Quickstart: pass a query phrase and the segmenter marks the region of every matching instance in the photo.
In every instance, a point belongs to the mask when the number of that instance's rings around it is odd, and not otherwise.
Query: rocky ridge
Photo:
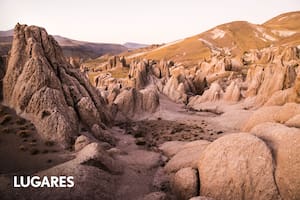
[[[87,79],[79,72],[73,69],[65,59],[59,46],[52,36],[48,35],[45,29],[34,26],[18,25],[15,26],[14,39],[10,55],[8,59],[7,70],[3,82],[3,99],[5,104],[15,109],[17,113],[32,121],[35,125],[38,131],[46,139],[59,141],[69,145],[79,131],[81,127],[85,127],[93,133],[96,138],[99,133],[101,136],[101,128],[110,123],[110,115],[99,93],[92,87]],[[97,126],[99,132],[93,132],[92,128]]]

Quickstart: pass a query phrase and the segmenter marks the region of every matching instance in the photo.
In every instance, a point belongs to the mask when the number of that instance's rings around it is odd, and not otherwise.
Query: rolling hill
[[[150,59],[169,59],[188,65],[194,65],[203,59],[209,59],[210,55],[215,51],[229,53],[233,56],[237,56],[241,55],[246,51],[250,49],[258,49],[274,45],[300,45],[300,11],[298,12],[293,12],[282,14],[260,25],[251,23],[244,21],[236,21],[220,25],[200,34],[187,38],[163,45],[155,49],[148,51],[140,52],[136,54],[127,55],[131,57],[144,57]]]
[[[131,42],[126,42],[128,43],[124,43],[123,46],[124,46],[130,50],[132,50],[142,48],[148,47],[150,45],[137,43]]]
[[[92,59],[96,58],[105,54],[118,54],[120,53],[128,50],[128,48],[124,46],[119,44],[103,43],[95,43],[79,41],[60,36],[56,35],[54,37],[62,48],[65,56],[68,57],[76,57],[85,59],[92,58]],[[0,55],[7,55],[7,54],[10,49],[13,37],[13,30],[10,30],[6,31],[0,31]]]

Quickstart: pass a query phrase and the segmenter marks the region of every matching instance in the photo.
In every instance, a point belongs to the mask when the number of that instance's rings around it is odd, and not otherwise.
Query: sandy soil
[[[116,192],[117,199],[122,199],[126,200],[139,199],[147,194],[158,190],[153,185],[153,180],[156,172],[164,163],[162,156],[159,152],[150,151],[141,146],[137,145],[135,141],[135,138],[130,135],[126,134],[126,132],[118,127],[113,128],[114,135],[119,141],[116,146],[117,150],[118,148],[122,152],[113,157],[117,160],[122,162],[124,166],[124,171],[119,179],[118,184],[118,188]],[[164,192],[170,192],[165,190]]]
[[[125,123],[116,123],[116,127],[113,128],[114,135],[118,140],[116,147],[122,151],[115,158],[125,164],[124,173],[120,179],[117,193],[117,197],[121,199],[138,199],[149,193],[160,190],[166,193],[176,200],[170,189],[170,185],[166,184],[166,186],[159,190],[154,185],[156,175],[160,170],[160,176],[164,179],[167,174],[161,173],[163,167],[167,161],[166,159],[158,149],[159,145],[167,141],[192,141],[202,139],[212,141],[220,137],[225,134],[235,132],[233,129],[220,125],[216,123],[221,116],[211,112],[199,112],[186,109],[184,105],[175,103],[171,101],[166,97],[161,94],[160,102],[160,106],[157,112],[151,115],[140,117],[140,120],[129,121]]]
[[[0,161],[1,159],[0,168],[0,174],[23,174],[31,174],[38,171],[49,168],[72,158],[72,156],[53,142],[49,141],[43,141],[39,136],[34,126],[31,122],[24,119],[16,115],[16,113],[11,109],[0,104]]]
[[[109,152],[118,162],[122,164],[124,171],[118,178],[119,179],[116,193],[117,199],[140,199],[151,192],[162,191],[168,194],[173,198],[168,181],[163,187],[159,188],[153,183],[160,182],[160,179],[166,180],[162,168],[166,164],[167,160],[158,149],[159,145],[167,141],[192,141],[202,139],[212,141],[228,133],[235,132],[230,128],[222,126],[217,123],[220,118],[219,114],[211,112],[199,112],[187,109],[184,105],[174,103],[166,97],[162,95],[160,97],[160,106],[156,113],[140,117],[139,120],[129,121],[125,123],[116,122],[115,127],[111,128],[111,133],[119,140],[113,150]],[[54,143],[49,141],[43,141],[38,135],[33,124],[26,120],[16,115],[14,111],[4,106],[0,106],[0,178],[4,176],[8,177],[14,174],[31,174],[51,167],[64,162],[73,158],[73,152],[68,150],[64,150]]]
[[[228,133],[236,132],[237,131],[229,127],[222,126],[219,122],[220,115],[212,112],[199,112],[187,109],[184,105],[175,103],[170,100],[164,95],[160,95],[160,106],[157,112],[151,115],[144,116],[139,120],[128,122],[117,123],[116,125],[125,130],[127,134],[134,136],[138,145],[144,145],[150,149],[155,150],[157,146],[167,141],[191,141],[203,139],[205,140],[212,141]]]

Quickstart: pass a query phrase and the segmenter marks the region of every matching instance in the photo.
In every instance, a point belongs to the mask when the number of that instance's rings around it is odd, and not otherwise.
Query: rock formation
[[[91,129],[93,125],[98,125],[102,127],[110,122],[111,118],[101,97],[96,90],[92,87],[87,79],[79,72],[71,67],[64,57],[61,49],[53,37],[48,35],[45,29],[34,26],[30,26],[17,24],[14,31],[14,38],[10,55],[8,60],[7,71],[3,83],[3,94],[5,103],[16,110],[17,112],[33,122],[41,136],[48,140],[54,140],[69,144],[78,132],[81,126]]]
[[[211,197],[217,199],[229,200],[230,199],[258,199],[271,200],[280,199],[274,178],[274,171],[273,160],[271,152],[265,143],[255,136],[245,133],[241,133],[237,134],[232,134],[219,138],[208,146],[200,156],[198,167],[200,182],[200,195]]]
[[[159,105],[159,98],[158,93],[156,89],[152,87],[138,91],[137,89],[133,88],[123,90],[115,99],[113,102],[117,107],[118,111],[120,111],[124,116],[131,117],[138,116],[139,114],[146,113],[154,113]]]
[[[283,125],[276,123],[265,123],[257,126],[252,129],[251,132],[264,141],[265,141],[272,151],[274,156],[274,160],[276,164],[275,173],[275,177],[278,188],[282,199],[288,199],[295,200],[300,198],[300,190],[299,192],[300,184],[300,179],[299,175],[300,167],[300,160],[299,156],[300,146],[300,130],[296,128],[289,128]]]
[[[268,104],[282,104],[284,102],[276,99],[285,94],[279,95],[275,92],[277,92],[291,88],[294,86],[296,86],[297,68],[299,64],[300,55],[297,47],[274,47],[248,53],[252,55],[252,59],[248,61],[249,65],[249,69],[247,75],[246,83],[248,84],[248,88],[246,92],[246,97],[256,96],[255,106],[260,106],[267,102],[271,98],[273,103],[269,102]],[[299,97],[292,97],[292,94],[285,96],[285,102],[290,101],[299,101]],[[277,94],[276,98],[271,96],[274,94]]]
[[[171,76],[168,80],[163,88],[163,93],[169,97],[172,100],[179,103],[187,103],[188,101],[188,95],[192,93],[195,93],[195,88],[193,83],[191,79],[185,75],[184,70],[184,69],[180,68],[180,67],[170,73],[172,74]]]
[[[180,200],[185,200],[195,196],[198,194],[198,184],[199,184],[197,171],[195,169],[189,168],[184,168],[180,170],[174,175],[173,185],[172,187],[175,193],[177,198]]]
[[[2,95],[3,91],[2,93],[3,78],[5,74],[5,64],[4,60],[0,55],[0,101],[1,101],[3,97],[2,98],[3,93]]]

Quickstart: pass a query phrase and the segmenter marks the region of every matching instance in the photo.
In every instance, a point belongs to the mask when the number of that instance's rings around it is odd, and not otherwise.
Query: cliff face
[[[21,25],[17,24],[14,30],[14,37],[11,52],[8,61],[7,70],[3,82],[3,95],[4,103],[13,108],[19,113],[32,121],[43,138],[62,142],[64,144],[69,144],[74,136],[77,134],[81,126],[89,130],[100,130],[94,126],[102,127],[109,122],[111,118],[101,97],[84,76],[79,72],[71,67],[64,57],[60,47],[53,37],[48,35],[45,29],[34,26]]]

